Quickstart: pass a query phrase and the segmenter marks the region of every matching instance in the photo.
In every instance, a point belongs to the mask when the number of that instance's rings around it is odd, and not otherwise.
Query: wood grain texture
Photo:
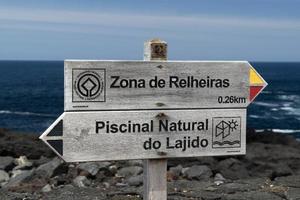
[[[165,159],[153,159],[151,160],[145,160],[144,163],[144,182],[143,180],[144,186],[144,192],[143,199],[146,200],[157,200],[155,199],[166,200],[167,198],[167,160]]]
[[[144,177],[143,184],[144,190],[143,199],[146,200],[156,200],[154,199],[167,200],[167,159],[161,158],[163,159],[159,159],[145,160],[143,161],[144,167],[143,173]],[[159,39],[154,39],[144,43],[144,61],[157,60],[167,60],[167,43]],[[161,102],[155,105],[165,105]],[[155,47],[159,47],[156,50]]]
[[[65,111],[84,110],[107,110],[158,109],[182,109],[205,108],[239,108],[246,107],[249,103],[249,68],[250,66],[248,62],[217,62],[197,61],[193,62],[157,61],[81,61],[69,60],[65,62]],[[78,100],[74,85],[78,75],[77,69],[86,70],[105,69],[105,83],[103,91],[100,95],[99,102],[91,101],[86,101],[74,102],[74,98]],[[192,76],[196,79],[222,79],[220,80],[228,79],[230,83],[230,87],[220,87],[186,88],[182,87],[178,88],[173,85],[171,89],[169,84],[170,76],[176,76],[180,79],[186,79]],[[111,88],[114,78],[111,76],[118,76],[122,79],[144,79],[146,83],[145,88]],[[166,81],[166,87],[162,88],[149,88],[148,82],[156,76]],[[218,103],[219,96],[233,96],[246,99],[242,102]],[[105,102],[102,97],[105,93]]]
[[[164,111],[164,117],[160,118],[156,117],[162,112],[158,111],[114,111],[92,112],[66,112],[59,118],[63,120],[63,159],[69,162],[92,161],[120,160],[139,159],[153,159],[177,157],[217,156],[218,155],[236,155],[245,154],[246,116],[246,109],[207,109],[203,110],[186,110],[174,111],[172,110]],[[120,125],[120,124],[137,123],[149,123],[153,120],[153,131],[143,132],[133,132],[129,133],[128,130],[123,133],[119,132],[113,133],[107,133],[106,128],[100,129],[96,132],[96,122],[102,121]],[[230,139],[231,141],[240,140],[240,148],[235,145],[232,149],[227,143],[223,145],[224,148],[213,148],[213,140],[217,140],[222,142],[222,134],[215,139],[213,137],[216,133],[216,127],[220,120],[227,122],[234,120],[236,123],[235,131],[224,139]],[[178,123],[180,119],[183,122],[207,122],[207,129],[201,130],[171,130],[165,131],[165,129],[159,130],[159,123],[166,122],[167,119],[170,125],[171,122]],[[200,140],[204,139],[208,141],[207,147],[186,148],[183,152],[182,148],[167,148],[167,138],[169,138],[169,146],[173,146],[177,140],[183,140],[184,137],[194,139],[198,137]],[[158,149],[145,149],[144,146],[145,141],[149,141],[150,137],[152,141],[160,141],[162,146]],[[50,138],[46,135],[51,131],[51,127],[41,136],[44,141]]]

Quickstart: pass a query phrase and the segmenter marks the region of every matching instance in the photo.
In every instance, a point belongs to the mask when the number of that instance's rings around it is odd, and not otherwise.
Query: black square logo
[[[105,69],[94,68],[92,69],[78,69],[74,68],[72,71],[72,101],[75,102],[105,102],[106,98],[106,93],[105,88],[106,90],[105,81]]]

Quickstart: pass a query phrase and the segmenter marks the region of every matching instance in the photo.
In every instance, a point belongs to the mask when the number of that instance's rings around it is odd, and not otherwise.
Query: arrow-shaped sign
[[[65,112],[39,137],[58,155],[68,162],[139,159],[149,159],[175,157],[183,157],[245,154],[246,114],[246,108],[267,85],[265,81],[248,62],[204,62],[200,61],[190,62],[151,62],[129,61],[65,61]]]
[[[244,61],[166,61],[162,62],[140,61],[82,61],[70,60],[65,62],[65,111],[118,110],[150,110],[173,109],[230,108],[246,108],[262,90],[266,87],[267,83],[263,79],[248,62]]]
[[[115,111],[93,112],[65,112],[39,137],[63,159],[68,162],[93,161],[138,159],[147,159],[177,157],[212,156],[217,155],[230,155],[245,154],[246,114],[246,109],[206,109],[202,110],[194,110],[166,111],[162,113],[158,111]]]

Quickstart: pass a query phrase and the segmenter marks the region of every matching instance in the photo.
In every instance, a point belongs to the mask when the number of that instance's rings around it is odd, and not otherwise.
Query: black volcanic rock
[[[67,165],[64,163],[63,162],[60,158],[56,157],[54,159],[49,162],[46,163],[39,166],[36,170],[36,174],[42,175],[48,178],[65,173],[67,173],[68,169]]]
[[[279,144],[287,146],[296,147],[300,146],[299,145],[299,142],[295,140],[295,139],[292,135],[286,134],[275,133],[271,131],[266,130],[266,131],[258,133],[255,132],[255,130],[250,128],[251,129],[247,129],[247,131],[246,140],[248,144],[257,142],[267,144]]]
[[[207,180],[212,176],[212,172],[210,168],[208,166],[204,165],[193,165],[193,166],[187,169],[184,173],[184,175],[187,179],[191,180],[195,179],[196,180]]]
[[[30,159],[39,159],[42,155],[48,157],[54,157],[54,153],[40,140],[39,141],[38,135],[33,134],[17,133],[10,131],[6,129],[0,129],[0,156],[8,156],[15,157],[15,158],[26,155],[25,156]]]
[[[246,168],[245,164],[239,160],[234,158],[230,158],[223,160],[218,163],[216,169],[227,179],[235,180],[244,178],[248,178],[249,176],[248,170]]]
[[[247,155],[235,156],[180,158],[168,159],[168,199],[178,200],[197,199],[222,200],[237,200],[260,199],[285,200],[300,199],[300,143],[292,137],[288,135],[274,133],[267,131],[256,134],[254,129],[247,129]],[[142,199],[143,184],[142,161],[121,161],[86,163],[64,163],[57,157],[53,158],[51,150],[38,139],[38,135],[14,133],[5,129],[0,129],[0,166],[4,167],[5,173],[10,175],[9,180],[0,183],[0,199],[52,199],[63,200],[99,199],[108,200],[112,199],[133,200]],[[16,164],[12,164],[12,160],[21,156],[26,156],[33,165],[29,167],[30,171],[26,168],[19,170],[13,170]],[[205,166],[206,171],[200,166]],[[187,176],[186,172],[191,173]]]
[[[14,158],[7,156],[3,157],[0,157],[0,171],[1,169],[4,170],[8,170],[12,168],[14,164]]]
[[[35,170],[24,170],[23,172],[16,176],[11,178],[9,181],[4,187],[7,188],[17,187],[21,185],[22,183],[27,182],[32,178],[34,171]]]

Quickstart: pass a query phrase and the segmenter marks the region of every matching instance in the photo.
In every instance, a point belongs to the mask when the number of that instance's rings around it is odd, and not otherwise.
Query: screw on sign
[[[167,59],[167,54],[166,50],[167,46],[163,44],[159,43],[152,43],[151,46],[153,53],[152,52],[152,57],[153,59],[158,58],[163,59]]]
[[[166,174],[167,166],[167,158],[232,155],[241,155],[246,153],[246,108],[267,85],[263,79],[247,61],[167,61],[167,43],[156,39],[144,43],[144,61],[95,61],[69,60],[65,61],[65,69],[64,112],[40,137],[54,152],[67,162],[105,161],[116,160],[144,159],[144,200],[154,199],[166,200],[167,196]]]

